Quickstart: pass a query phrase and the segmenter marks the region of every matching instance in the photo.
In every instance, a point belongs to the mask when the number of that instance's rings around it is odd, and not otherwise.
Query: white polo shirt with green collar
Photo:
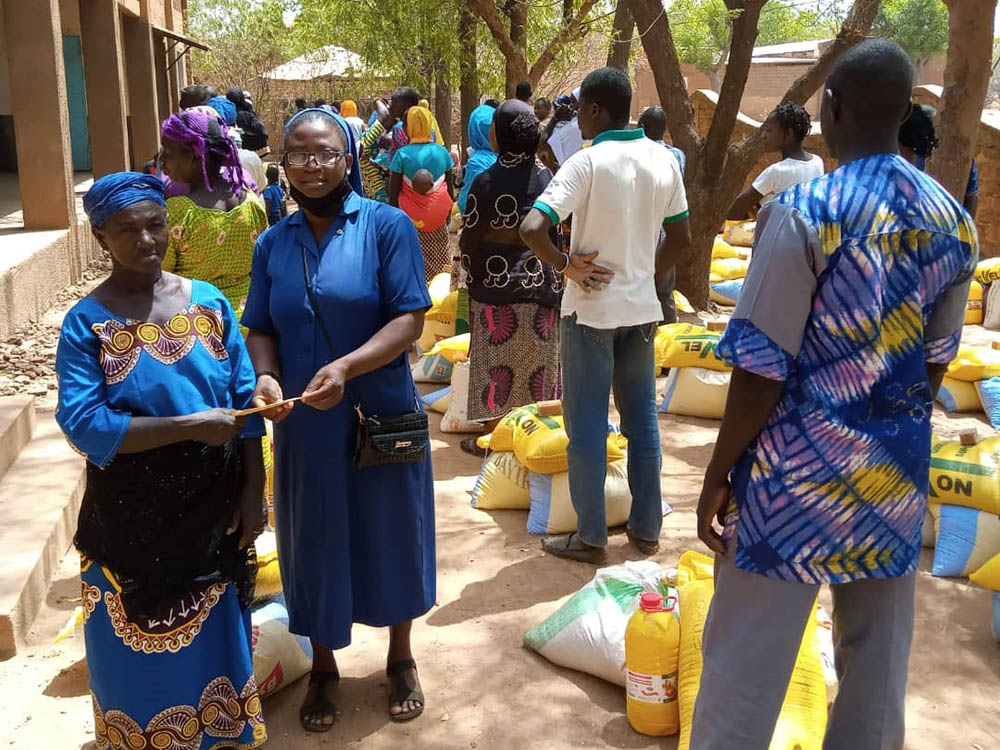
[[[667,149],[645,137],[643,129],[605,131],[595,138],[591,146],[576,153],[565,162],[534,205],[556,224],[573,215],[570,253],[576,255],[598,252],[597,263],[615,271],[613,281],[601,291],[587,293],[575,284],[569,284],[563,296],[562,317],[570,317],[575,313],[580,324],[599,329],[612,329],[646,324],[662,320],[661,306],[657,297],[654,278],[656,250],[662,224],[684,220],[688,215],[686,195],[678,162]]]

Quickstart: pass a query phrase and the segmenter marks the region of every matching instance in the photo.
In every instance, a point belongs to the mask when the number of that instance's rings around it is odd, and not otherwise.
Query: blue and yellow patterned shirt
[[[732,321],[720,341],[717,353],[734,366],[786,384],[777,409],[731,472],[735,510],[725,524],[727,539],[735,537],[737,566],[769,577],[811,583],[841,583],[857,579],[904,576],[916,569],[929,487],[930,419],[933,400],[924,363],[947,363],[956,355],[970,280],[979,253],[973,220],[939,183],[896,155],[885,154],[851,162],[822,177],[785,192],[760,213],[753,257]]]

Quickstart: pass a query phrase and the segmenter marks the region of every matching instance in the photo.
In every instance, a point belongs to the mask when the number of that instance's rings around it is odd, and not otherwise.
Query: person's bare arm
[[[759,434],[779,403],[785,388],[785,382],[773,380],[736,368],[732,374],[726,406],[712,458],[707,469],[697,508],[698,536],[715,553],[726,554],[721,536],[712,525],[716,519],[722,525],[730,494],[729,481],[730,471],[750,444]]]
[[[925,362],[925,367],[933,398],[936,399],[944,377],[947,371],[948,365],[931,362]]]
[[[969,194],[965,196],[963,205],[972,218],[975,219],[979,203],[979,194]]]
[[[446,183],[449,195],[452,201],[453,202],[457,201],[457,196],[455,180],[455,170],[450,170],[445,174]]]
[[[749,219],[753,210],[759,207],[763,195],[751,186],[741,193],[735,200],[727,213],[727,219],[738,221]]]
[[[394,361],[422,334],[424,320],[424,309],[402,314],[391,320],[363,345],[320,369],[307,386],[303,394],[303,403],[321,410],[327,410],[337,405],[343,398],[346,383],[352,379],[373,371]]]
[[[227,533],[231,534],[239,530],[241,535],[238,543],[239,549],[246,549],[263,529],[264,515],[264,494],[266,479],[261,438],[245,438],[240,440],[240,449],[242,473],[242,481],[237,508]]]
[[[682,220],[665,224],[663,234],[656,252],[655,275],[658,282],[671,270],[686,258],[690,252],[691,242],[690,220],[686,218]]]
[[[540,260],[552,266],[575,282],[583,289],[588,292],[601,290],[613,279],[614,272],[593,262],[599,255],[596,251],[585,255],[567,256],[558,250],[553,243],[550,234],[552,223],[550,217],[540,210],[532,208],[520,225],[520,237]]]
[[[401,191],[403,183],[403,173],[393,172],[390,175],[390,180],[388,188],[389,205],[399,208],[399,195]]]
[[[130,419],[128,428],[118,448],[118,453],[125,454],[137,453],[152,449],[187,441],[196,441],[215,446],[220,445],[238,436],[245,426],[246,417],[233,417],[231,411],[219,408],[207,410],[188,415],[172,417],[156,417],[134,416]]]

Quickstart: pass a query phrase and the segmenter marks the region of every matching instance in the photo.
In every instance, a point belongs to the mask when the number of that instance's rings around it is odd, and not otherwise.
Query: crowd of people
[[[245,91],[189,87],[162,129],[162,150],[147,171],[110,174],[97,180],[83,200],[95,237],[112,259],[113,271],[65,318],[58,353],[59,425],[87,461],[87,484],[75,543],[81,554],[87,659],[100,747],[250,748],[266,742],[263,711],[252,673],[249,619],[254,539],[264,526],[266,419],[273,423],[275,528],[290,631],[310,638],[315,657],[299,719],[304,731],[325,732],[336,722],[337,649],[348,647],[354,622],[388,629],[388,713],[393,722],[415,719],[426,706],[410,641],[412,622],[433,607],[436,593],[434,483],[426,424],[407,360],[431,303],[427,282],[451,264],[453,286],[467,296],[470,335],[468,417],[489,428],[514,407],[561,397],[568,437],[569,486],[579,529],[541,541],[550,555],[599,565],[606,559],[605,458],[609,399],[613,396],[628,443],[629,542],[641,557],[658,552],[664,510],[653,354],[657,324],[674,319],[673,276],[691,244],[683,152],[669,144],[664,110],[650,107],[631,128],[631,84],[619,69],[602,68],[550,103],[523,84],[510,101],[485,101],[469,116],[466,160],[448,148],[435,117],[413,88],[401,87],[363,119],[355,102],[296,101],[276,161],[256,172],[269,140]],[[898,45],[869,39],[842,55],[826,80],[821,107],[822,133],[839,167],[825,174],[823,160],[803,149],[811,118],[801,107],[783,103],[764,122],[768,149],[781,157],[734,200],[731,218],[758,217],[753,261],[718,351],[734,368],[728,404],[698,505],[698,535],[717,556],[718,583],[703,638],[705,662],[690,744],[698,750],[767,748],[819,585],[832,584],[839,687],[827,734],[827,748],[903,748],[906,662],[913,631],[915,574],[927,495],[931,405],[947,364],[955,356],[978,242],[971,216],[921,169],[936,142],[926,111],[911,106],[912,66]],[[462,227],[456,253],[448,249],[455,203]],[[975,209],[973,178],[965,206]]]

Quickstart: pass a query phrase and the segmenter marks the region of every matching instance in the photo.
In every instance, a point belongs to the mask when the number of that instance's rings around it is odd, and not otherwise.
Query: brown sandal
[[[305,731],[315,733],[324,733],[330,731],[336,722],[337,716],[337,710],[334,703],[326,699],[324,691],[327,682],[339,682],[340,678],[339,671],[324,671],[322,672],[311,672],[309,679],[309,691],[316,687],[316,694],[313,699],[304,701],[299,711],[300,724]],[[319,714],[321,717],[321,721],[309,721],[306,717]],[[323,723],[322,718],[332,717],[330,724]]]
[[[390,709],[395,706],[401,706],[408,701],[419,703],[418,707],[410,711],[394,714],[390,711],[390,720],[398,723],[411,721],[421,715],[424,710],[424,695],[421,689],[417,675],[416,662],[412,659],[398,661],[392,664],[387,668],[386,673],[390,681],[390,688],[388,700]]]

